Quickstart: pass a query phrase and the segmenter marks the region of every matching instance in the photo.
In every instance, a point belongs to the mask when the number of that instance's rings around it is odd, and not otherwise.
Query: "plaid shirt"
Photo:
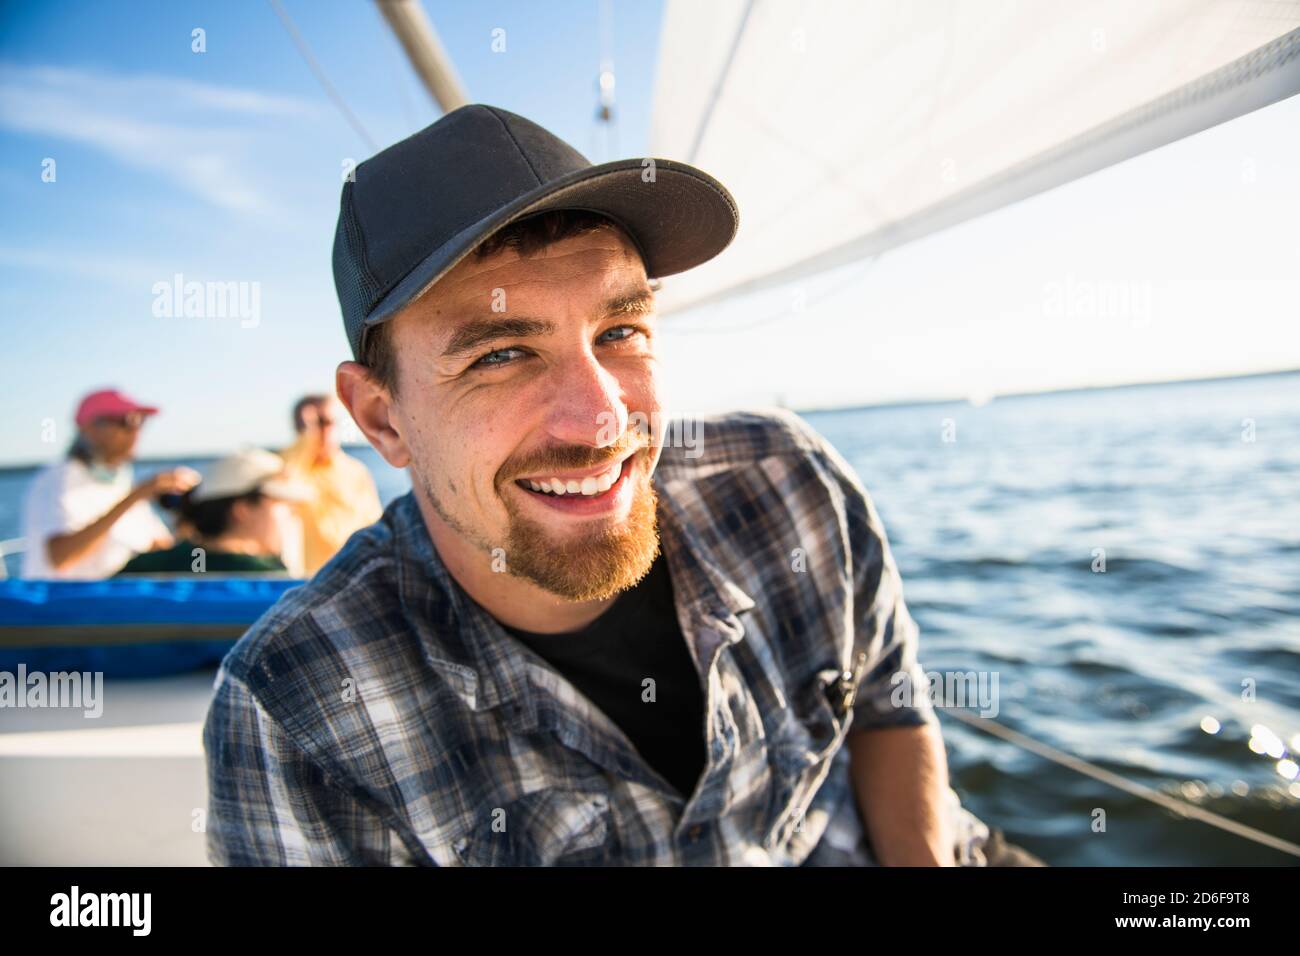
[[[287,593],[239,641],[223,662],[204,732],[210,795],[207,835],[210,860],[219,865],[776,865],[873,864],[850,783],[846,731],[937,721],[924,692],[905,707],[891,702],[892,674],[908,672],[916,689],[928,686],[916,658],[917,636],[880,520],[865,490],[840,455],[795,415],[778,411],[705,418],[693,448],[665,447],[655,474],[661,543],[669,562],[680,624],[706,693],[706,766],[692,794],[682,795],[642,758],[623,732],[554,668],[507,632],[457,585],[439,559],[411,493],[393,502],[378,522],[358,533],[312,581]],[[979,864],[987,830],[947,791],[961,862]]]

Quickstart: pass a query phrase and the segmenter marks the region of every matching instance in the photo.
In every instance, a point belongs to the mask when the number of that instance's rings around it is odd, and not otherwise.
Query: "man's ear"
[[[250,502],[244,499],[240,499],[233,502],[230,509],[230,523],[232,528],[244,528],[249,522],[250,516],[253,506]]]
[[[390,465],[396,468],[404,468],[409,464],[411,457],[403,438],[394,426],[395,416],[393,400],[388,390],[370,378],[367,367],[353,361],[344,361],[336,369],[336,391],[340,400],[347,409],[353,420],[371,444]]]

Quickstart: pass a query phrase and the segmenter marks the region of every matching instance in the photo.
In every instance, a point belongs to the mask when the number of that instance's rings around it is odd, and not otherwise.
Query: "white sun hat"
[[[257,448],[246,448],[216,461],[200,470],[202,479],[189,495],[192,501],[201,502],[245,495],[256,490],[269,497],[290,502],[310,500],[313,496],[310,487],[300,482],[283,477],[285,465],[283,459],[274,453]]]

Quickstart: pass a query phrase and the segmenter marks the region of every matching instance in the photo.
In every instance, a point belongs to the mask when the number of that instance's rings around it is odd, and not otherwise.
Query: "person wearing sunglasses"
[[[353,533],[377,521],[383,512],[375,483],[364,463],[342,451],[339,434],[342,414],[333,395],[313,394],[300,398],[293,408],[293,421],[297,440],[281,453],[286,463],[286,474],[311,488],[311,498],[298,506],[297,512],[302,528],[302,564],[305,575],[309,577],[333,557]]]
[[[137,554],[172,545],[174,539],[166,525],[150,507],[150,502],[163,495],[184,493],[197,483],[199,476],[193,469],[182,467],[163,471],[136,483],[131,463],[143,424],[160,409],[139,403],[114,388],[92,392],[82,399],[75,416],[77,433],[65,457],[44,467],[34,479],[24,500],[23,533],[26,543],[21,576],[30,579],[98,579],[112,576]]]

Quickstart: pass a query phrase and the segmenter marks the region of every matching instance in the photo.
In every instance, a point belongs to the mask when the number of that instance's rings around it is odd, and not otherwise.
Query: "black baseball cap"
[[[734,238],[739,222],[736,201],[716,179],[690,165],[665,159],[634,158],[594,165],[560,138],[525,118],[493,106],[471,104],[450,112],[431,125],[360,163],[343,187],[333,253],[333,273],[353,357],[361,360],[366,329],[388,320],[423,293],[494,232],[514,221],[549,210],[583,210],[599,213],[621,226],[639,249],[649,278],[671,275],[697,266],[720,253]]]

